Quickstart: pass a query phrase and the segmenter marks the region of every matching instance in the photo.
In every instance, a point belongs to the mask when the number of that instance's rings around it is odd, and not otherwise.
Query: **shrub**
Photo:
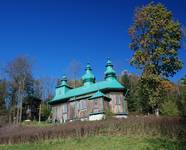
[[[106,117],[109,118],[114,116],[114,113],[112,112],[108,109],[105,113]]]
[[[155,135],[160,136],[165,136],[173,138],[180,138],[185,139],[185,129],[184,125],[186,124],[186,120],[184,118],[166,117],[132,117],[132,116],[127,119],[116,119],[112,118],[104,120],[98,121],[93,121],[91,122],[87,121],[79,122],[81,121],[69,123],[57,125],[40,127],[32,126],[8,126],[0,129],[0,144],[17,143],[26,143],[30,142],[30,143],[34,142],[36,143],[42,140],[54,139],[69,138],[73,137],[78,138],[97,135],[126,135],[130,136],[131,135],[142,136],[146,135],[155,136]]]
[[[179,114],[179,112],[177,106],[175,102],[171,100],[167,100],[169,101],[165,101],[162,105],[161,108],[161,112],[163,115],[172,116],[178,116]]]

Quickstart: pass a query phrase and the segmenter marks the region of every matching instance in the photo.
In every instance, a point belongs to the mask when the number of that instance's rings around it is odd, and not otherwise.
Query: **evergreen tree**
[[[7,94],[7,84],[6,80],[0,80],[0,115],[6,115],[6,109],[5,98]]]
[[[128,104],[128,108],[129,112],[135,112],[140,110],[140,106],[138,102],[140,101],[136,101],[138,97],[136,93],[137,90],[138,78],[137,76],[133,74],[129,74],[128,72],[124,72],[119,79],[120,81],[128,91],[127,95],[126,96]]]

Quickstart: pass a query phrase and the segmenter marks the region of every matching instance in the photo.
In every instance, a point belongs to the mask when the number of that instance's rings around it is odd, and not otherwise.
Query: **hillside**
[[[43,123],[39,124],[37,123],[23,124],[19,126],[8,126],[0,128],[0,139],[1,149],[40,149],[59,149],[63,146],[63,149],[85,149],[88,147],[91,149],[114,149],[114,147],[117,149],[123,149],[124,146],[126,150],[127,149],[149,149],[150,146],[152,150],[153,149],[184,149],[186,144],[185,138],[186,136],[186,122],[185,118],[159,117],[148,116],[144,116],[138,117],[131,116],[127,119],[117,119],[111,118],[106,120],[89,122],[75,122],[64,124],[55,124],[55,125]],[[12,145],[3,145],[5,144],[14,144]]]

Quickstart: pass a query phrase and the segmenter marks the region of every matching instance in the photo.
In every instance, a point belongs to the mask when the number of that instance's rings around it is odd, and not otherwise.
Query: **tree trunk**
[[[21,123],[22,119],[22,94],[20,97],[20,110],[19,119],[19,123]]]
[[[16,120],[16,124],[20,123],[19,122],[19,107],[17,107],[16,111],[17,109]]]
[[[12,122],[12,113],[10,109],[8,112],[8,121],[10,125]]]
[[[41,120],[41,105],[40,103],[39,110],[39,124]]]
[[[19,119],[19,123],[21,123],[22,119],[22,106],[20,106],[20,110]]]
[[[16,124],[17,122],[16,118],[17,114],[17,107],[15,102],[13,102],[13,106],[10,108],[12,109],[12,113],[13,123]],[[14,99],[14,101],[15,101],[15,100]]]

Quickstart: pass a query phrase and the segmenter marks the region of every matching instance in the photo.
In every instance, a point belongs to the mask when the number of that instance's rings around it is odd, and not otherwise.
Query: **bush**
[[[4,126],[8,124],[8,116],[6,115],[0,115],[0,127]]]
[[[41,119],[42,121],[46,121],[51,113],[51,110],[50,105],[49,107],[46,103],[42,103],[41,106]]]
[[[106,117],[109,118],[113,117],[114,115],[115,114],[108,109],[105,113]]]
[[[161,112],[163,115],[172,116],[179,116],[179,111],[175,102],[170,100],[167,100],[169,101],[165,101],[162,105],[161,108]]]

